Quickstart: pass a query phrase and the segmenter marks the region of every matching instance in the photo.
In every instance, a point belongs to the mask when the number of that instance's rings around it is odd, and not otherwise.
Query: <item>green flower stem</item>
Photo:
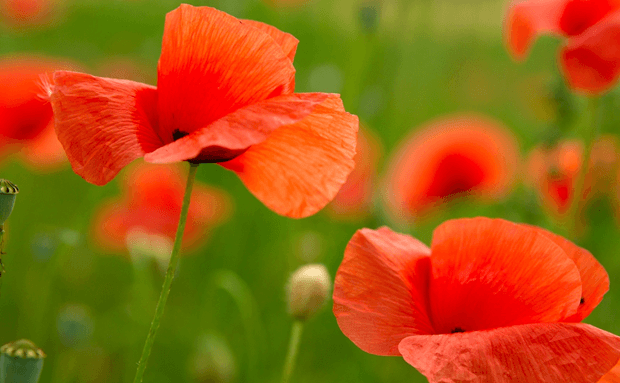
[[[145,342],[134,380],[134,383],[141,383],[155,338],[171,287],[171,285],[178,263],[178,257],[180,252],[181,244],[187,218],[192,190],[198,165],[191,162],[185,190],[179,222],[171,255],[167,271],[160,296],[157,304],[155,314],[153,318],[147,338]]]
[[[291,333],[290,341],[288,350],[283,371],[282,383],[288,383],[293,372],[300,343],[303,327],[303,322],[299,321],[295,321],[292,328]]]
[[[592,96],[589,100],[589,108],[591,120],[583,133],[584,154],[580,171],[573,190],[574,194],[571,202],[569,218],[571,221],[571,233],[574,238],[578,236],[579,229],[581,208],[584,206],[585,200],[583,197],[586,176],[590,166],[591,148],[592,144],[598,136],[600,128],[599,129],[600,122],[599,113],[600,97]]]

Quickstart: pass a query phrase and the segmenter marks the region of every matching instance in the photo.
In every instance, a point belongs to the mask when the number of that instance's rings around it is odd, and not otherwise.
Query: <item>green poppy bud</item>
[[[0,382],[5,383],[37,383],[39,379],[42,370],[44,358],[46,357],[45,353],[28,340],[24,339],[6,344],[0,348]]]
[[[325,302],[331,289],[331,282],[329,274],[325,266],[318,264],[312,264],[301,267],[293,273],[289,281],[288,288],[288,307],[290,315],[295,319],[301,321],[305,321],[317,313]]]
[[[18,187],[10,181],[4,179],[0,179],[0,225],[3,225],[5,221],[9,218],[13,209],[16,195],[19,191]]]

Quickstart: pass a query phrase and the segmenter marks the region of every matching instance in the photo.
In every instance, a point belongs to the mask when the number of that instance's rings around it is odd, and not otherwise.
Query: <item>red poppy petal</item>
[[[609,49],[615,47],[620,39],[620,12],[614,12],[580,35],[568,40],[566,46],[560,51],[560,63],[567,81],[572,88],[589,93],[598,93],[608,90],[615,85],[620,73],[620,49]]]
[[[161,55],[158,68],[158,82],[160,123],[158,132],[164,141],[172,143],[175,130],[189,134],[204,127],[238,109],[280,94],[292,93],[290,87],[295,71],[291,61],[282,49],[270,35],[223,12],[207,7],[193,7],[185,4],[167,14]]]
[[[101,246],[116,251],[126,249],[128,234],[135,229],[150,234],[162,235],[173,241],[176,231],[183,197],[184,177],[174,166],[160,166],[141,164],[124,173],[124,184],[122,197],[111,200],[102,205],[95,216],[93,230],[95,238]],[[225,220],[231,208],[230,197],[224,192],[197,182],[194,188],[182,244],[184,249],[204,243],[209,229]]]
[[[330,95],[323,103],[315,108],[312,114],[297,123],[279,128],[272,133],[267,140],[250,148],[243,154],[230,161],[219,164],[236,172],[248,189],[269,208],[279,214],[295,218],[302,218],[313,214],[324,207],[335,196],[354,166],[353,157],[355,153],[356,135],[359,124],[357,117],[345,112],[341,101],[338,95]]]
[[[455,334],[419,335],[409,337],[400,342],[399,349],[406,361],[427,377],[430,383],[502,383],[525,382],[548,383],[568,382],[575,383],[594,383],[605,374],[617,363],[620,356],[620,337],[587,324],[545,323],[531,324]]]
[[[618,363],[606,374],[596,383],[620,383],[620,363]]]
[[[564,320],[570,322],[580,322],[588,316],[591,312],[601,301],[604,295],[609,289],[609,278],[607,273],[604,268],[589,251],[577,246],[566,239],[560,236],[543,229],[534,227],[541,234],[551,239],[563,249],[566,253],[575,263],[580,273],[582,284],[582,302],[575,314]]]
[[[430,286],[430,302],[434,327],[438,333],[481,330],[526,323],[559,321],[576,312],[581,296],[581,279],[576,265],[556,243],[532,228],[498,219],[474,218],[447,221],[435,230],[432,243],[432,276]]]
[[[617,0],[567,0],[563,9],[559,24],[560,28],[566,35],[571,36],[577,35],[582,33],[589,28],[620,7],[620,2]]]
[[[296,52],[299,41],[292,35],[288,33],[281,31],[275,27],[264,23],[252,20],[241,20],[246,24],[250,25],[270,35],[280,46],[287,57],[293,62]]]
[[[55,117],[55,128],[59,139],[75,172],[89,182],[99,185],[106,184],[127,164],[160,146],[161,142],[153,130],[153,126],[156,122],[156,109],[157,89],[151,86],[130,81],[102,78],[80,73],[60,71],[54,73],[54,83],[51,95],[51,101]]]
[[[380,355],[400,355],[398,344],[406,337],[417,334],[430,334],[434,333],[428,314],[428,286],[430,266],[430,249],[419,241],[407,235],[395,233],[386,227],[377,230],[363,229],[356,232],[346,248],[344,258],[336,274],[333,297],[334,303],[333,310],[340,328],[345,335],[364,351]]]
[[[316,107],[326,100],[329,95],[324,93],[305,93],[284,95],[276,97],[247,106],[227,115],[206,127],[164,146],[144,157],[146,161],[154,163],[169,163],[193,159],[198,162],[220,162],[234,158],[251,146],[265,141],[274,130],[282,126],[296,123],[311,114]]]
[[[49,171],[54,170],[66,163],[67,159],[63,148],[56,136],[53,121],[50,121],[47,127],[36,137],[31,140],[24,141],[24,145],[21,150],[21,153],[27,165],[28,165],[36,171]]]
[[[510,9],[506,18],[505,31],[507,44],[509,52],[518,60],[524,59],[535,39],[540,35],[547,33],[562,34],[559,24],[561,15],[567,0],[530,0],[515,4]]]
[[[99,246],[112,251],[121,251],[125,249],[127,244],[126,239],[127,232],[130,224],[127,220],[124,212],[126,202],[116,198],[102,204],[96,209],[92,223],[92,228],[93,238]]]
[[[511,131],[500,123],[484,116],[470,115],[455,115],[432,121],[416,131],[401,143],[389,163],[386,179],[386,202],[394,216],[403,221],[422,218],[436,209],[443,200],[468,194],[472,194],[478,198],[496,201],[506,195],[512,186],[519,160],[518,143]]]
[[[30,140],[36,138],[49,124],[53,119],[52,108],[42,95],[41,81],[42,77],[57,70],[72,68],[72,64],[43,57],[24,55],[0,57],[0,136],[15,140]]]

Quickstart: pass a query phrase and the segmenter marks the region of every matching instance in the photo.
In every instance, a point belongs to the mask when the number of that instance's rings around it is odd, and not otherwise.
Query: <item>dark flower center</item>
[[[188,135],[190,133],[187,133],[178,129],[175,129],[172,135],[173,141],[175,141]]]
[[[585,299],[583,296],[580,300],[580,304],[584,304],[585,303]]]
[[[470,192],[485,180],[485,171],[481,165],[475,160],[461,154],[452,154],[447,156],[439,163],[433,179],[428,189],[427,196],[434,197],[444,198],[468,192]]]
[[[462,333],[466,331],[459,327],[454,328],[451,332],[451,333],[455,334],[453,333]]]
[[[560,29],[569,36],[579,35],[598,22],[614,10],[616,7],[613,1],[609,0],[571,0],[567,2],[560,19]]]

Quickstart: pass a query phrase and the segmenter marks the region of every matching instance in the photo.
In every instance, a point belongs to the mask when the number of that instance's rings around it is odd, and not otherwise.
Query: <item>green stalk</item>
[[[303,327],[303,322],[299,321],[295,321],[293,324],[289,346],[283,371],[282,383],[288,383],[294,369],[297,355],[301,338]]]
[[[594,96],[589,99],[589,107],[591,120],[583,133],[584,152],[582,164],[574,189],[574,194],[571,202],[569,218],[572,220],[571,225],[571,233],[574,239],[578,235],[579,228],[580,210],[585,202],[583,195],[586,176],[589,169],[591,153],[591,147],[599,133],[599,97]]]
[[[185,190],[179,222],[171,255],[167,271],[160,296],[157,304],[155,314],[153,318],[147,338],[145,342],[134,380],[134,383],[141,383],[155,338],[171,287],[171,285],[178,263],[178,257],[180,252],[181,244],[187,218],[192,190],[198,165],[191,162]]]

